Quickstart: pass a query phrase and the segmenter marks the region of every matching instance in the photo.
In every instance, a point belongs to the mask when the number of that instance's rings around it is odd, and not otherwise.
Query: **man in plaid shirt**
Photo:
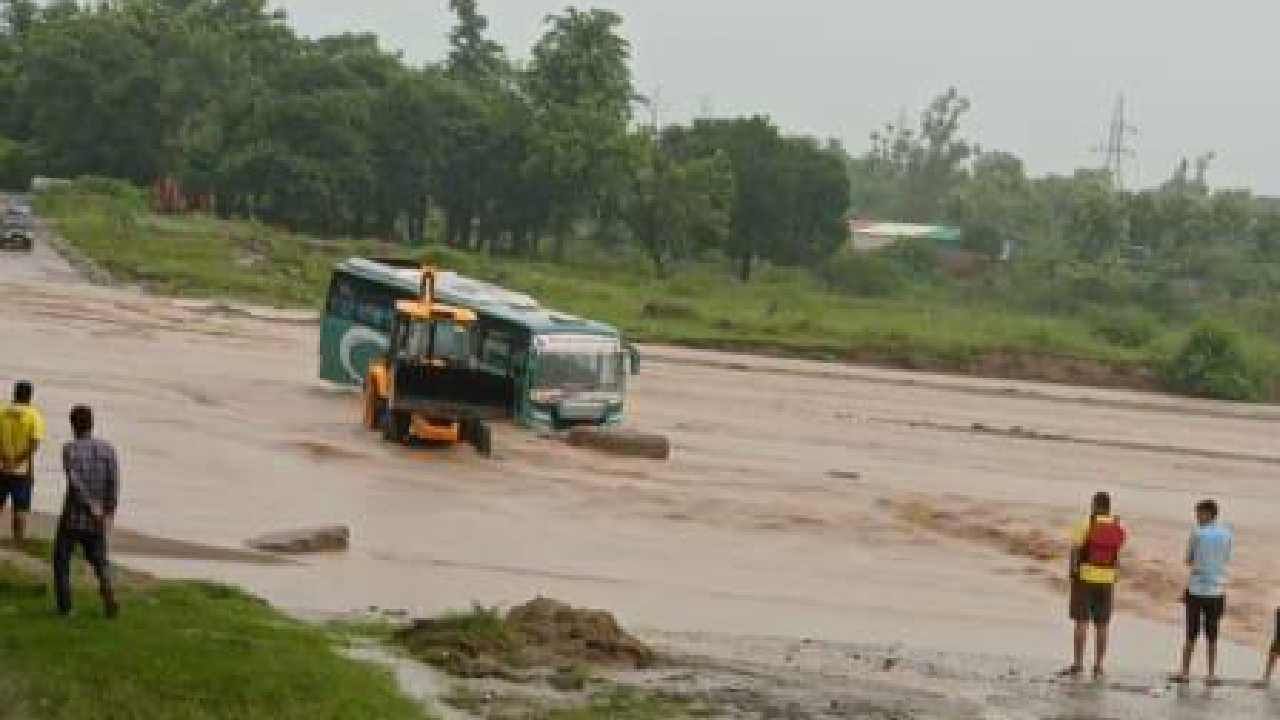
[[[86,559],[93,568],[97,577],[106,615],[111,619],[119,613],[113,590],[107,554],[107,539],[112,527],[119,494],[119,474],[115,450],[109,443],[92,437],[93,417],[91,409],[82,405],[71,409],[70,420],[75,439],[63,446],[63,463],[68,486],[54,544],[53,566],[58,609],[61,614],[69,614],[72,606],[72,595],[70,583],[70,560],[76,545],[83,548]]]

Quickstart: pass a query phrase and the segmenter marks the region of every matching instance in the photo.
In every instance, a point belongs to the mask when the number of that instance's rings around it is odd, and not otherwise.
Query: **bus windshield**
[[[539,336],[535,342],[538,353],[538,369],[534,385],[540,389],[557,389],[577,391],[621,392],[624,375],[624,361],[619,343],[609,338],[581,338],[549,336]]]

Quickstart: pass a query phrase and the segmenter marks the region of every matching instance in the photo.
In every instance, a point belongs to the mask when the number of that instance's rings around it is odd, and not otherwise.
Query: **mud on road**
[[[1154,686],[1177,652],[1179,562],[1194,500],[1215,495],[1239,534],[1226,671],[1237,678],[1256,674],[1273,588],[1280,587],[1276,431],[1280,410],[1124,392],[921,374],[651,347],[633,389],[632,426],[673,438],[673,458],[667,462],[609,457],[499,425],[491,461],[462,448],[443,451],[391,447],[360,429],[358,397],[316,381],[316,329],[289,317],[174,301],[85,283],[42,245],[33,256],[0,255],[0,384],[29,377],[50,420],[50,448],[66,439],[65,409],[84,401],[98,408],[102,432],[121,447],[126,473],[121,525],[144,535],[215,548],[241,549],[246,538],[277,529],[337,523],[352,527],[351,552],[270,566],[227,556],[130,558],[140,569],[240,583],[285,608],[338,613],[374,605],[425,615],[475,602],[507,606],[540,594],[614,611],[625,623],[674,648],[774,669],[756,674],[783,684],[811,675],[830,683],[919,700],[911,715],[956,717],[941,697],[963,696],[969,710],[991,717],[1043,717],[1060,705],[1063,717],[1164,717],[1173,711],[1273,717],[1276,707],[1266,696],[1228,687],[1211,698],[1183,698]],[[1146,577],[1164,582],[1121,586],[1112,687],[1065,688],[1037,681],[1062,662],[1068,639],[1058,541],[1097,488],[1112,490]],[[38,466],[37,509],[55,512],[63,488],[55,453],[45,449]],[[874,657],[899,657],[890,669],[846,655]],[[970,432],[964,428],[1019,428],[1021,432]]]

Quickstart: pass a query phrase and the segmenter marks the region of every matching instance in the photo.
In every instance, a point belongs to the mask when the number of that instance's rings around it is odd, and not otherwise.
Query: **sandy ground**
[[[1224,671],[1237,679],[1255,676],[1280,574],[1278,408],[1196,401],[1134,393],[911,373],[645,347],[644,373],[634,381],[632,426],[672,436],[676,455],[667,462],[606,457],[511,427],[498,427],[494,459],[481,459],[468,449],[410,450],[387,446],[359,428],[357,396],[316,381],[316,330],[311,325],[86,285],[42,244],[32,255],[0,255],[0,384],[29,377],[50,420],[50,449],[67,439],[66,410],[74,402],[90,402],[99,412],[101,434],[117,443],[124,459],[125,489],[120,525],[142,536],[191,544],[202,552],[161,552],[137,542],[127,562],[146,571],[235,582],[298,612],[343,612],[373,606],[428,613],[476,602],[507,606],[541,593],[581,605],[606,607],[666,646],[771,667],[780,684],[802,676],[886,691],[921,716],[1026,717],[1068,717],[1275,717],[1276,699],[1231,687],[1212,695],[1165,693],[1156,679],[1174,660],[1183,570],[1178,566],[1195,499],[1216,495],[1239,534]],[[1097,488],[1110,489],[1132,534],[1109,686],[1060,686],[1038,680],[1064,661],[1067,645],[1061,538]],[[242,551],[245,538],[268,531],[327,523],[351,525],[352,551],[290,564],[262,564]],[[38,464],[37,510],[56,512],[63,488],[55,452],[45,449]]]

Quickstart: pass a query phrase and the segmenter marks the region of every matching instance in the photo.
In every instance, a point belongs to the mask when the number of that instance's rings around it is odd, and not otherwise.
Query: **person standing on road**
[[[1228,527],[1219,522],[1219,507],[1214,500],[1208,499],[1197,504],[1195,508],[1197,524],[1189,540],[1186,559],[1187,565],[1191,568],[1189,582],[1183,598],[1186,608],[1186,639],[1183,650],[1180,671],[1169,678],[1174,683],[1185,683],[1189,681],[1191,664],[1197,641],[1202,631],[1206,639],[1207,685],[1220,684],[1216,674],[1217,644],[1221,619],[1225,610],[1225,582],[1233,548],[1233,535]]]
[[[1082,674],[1089,624],[1095,628],[1095,658],[1093,673],[1094,678],[1102,678],[1109,639],[1109,628],[1114,602],[1114,587],[1116,582],[1119,554],[1127,539],[1126,530],[1111,513],[1111,496],[1105,492],[1098,492],[1093,497],[1090,516],[1075,527],[1071,537],[1069,615],[1074,624],[1073,664],[1058,674],[1063,677],[1077,677]]]
[[[35,457],[40,444],[45,437],[45,424],[42,414],[32,404],[34,391],[31,382],[19,381],[14,386],[12,404],[0,410],[0,512],[8,501],[12,501],[12,533],[15,544],[19,545],[25,540],[27,524],[33,498]]]
[[[70,560],[76,545],[82,546],[87,561],[93,568],[97,577],[106,616],[113,619],[119,612],[113,589],[107,553],[108,539],[113,525],[119,494],[119,471],[115,450],[108,442],[92,437],[93,415],[90,408],[80,405],[70,411],[70,422],[75,439],[63,446],[63,463],[68,485],[54,543],[53,563],[57,608],[60,614],[68,615],[73,607],[70,580]]]

